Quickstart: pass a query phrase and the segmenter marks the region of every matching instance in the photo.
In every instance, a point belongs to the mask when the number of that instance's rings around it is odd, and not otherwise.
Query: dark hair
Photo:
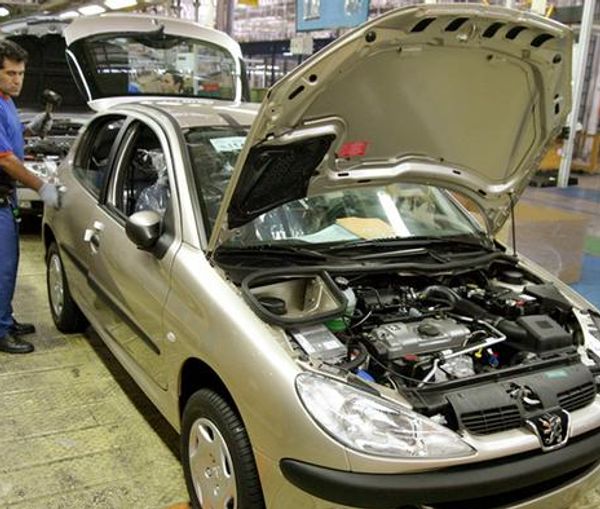
[[[173,78],[173,80],[174,84],[179,85],[181,89],[183,89],[184,83],[184,79],[182,75],[178,72],[176,70],[168,69],[165,72],[165,74],[170,74]]]
[[[26,63],[28,59],[28,54],[26,50],[21,47],[21,46],[10,40],[5,39],[0,41],[0,68],[3,68],[5,60],[6,59],[19,63],[24,62]]]

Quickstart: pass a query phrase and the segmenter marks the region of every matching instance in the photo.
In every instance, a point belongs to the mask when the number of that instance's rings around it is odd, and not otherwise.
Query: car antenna
[[[517,257],[516,236],[516,232],[515,209],[515,202],[513,193],[509,193],[510,204],[511,224],[512,244],[513,252],[513,256]]]

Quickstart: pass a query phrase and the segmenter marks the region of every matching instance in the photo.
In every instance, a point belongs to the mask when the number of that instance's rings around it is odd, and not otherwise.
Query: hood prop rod
[[[510,192],[509,196],[510,202],[511,228],[512,242],[513,256],[517,257],[516,236],[516,232],[515,209],[515,205],[514,194]]]

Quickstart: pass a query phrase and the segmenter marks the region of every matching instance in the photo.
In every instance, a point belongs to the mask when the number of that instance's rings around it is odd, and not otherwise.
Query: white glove
[[[48,134],[52,127],[53,121],[50,114],[48,112],[44,112],[37,115],[31,120],[27,126],[27,129],[33,134],[39,136],[44,136]]]
[[[60,200],[60,194],[59,190],[55,184],[50,183],[46,182],[41,187],[38,192],[45,205],[52,207],[59,210],[61,205]]]

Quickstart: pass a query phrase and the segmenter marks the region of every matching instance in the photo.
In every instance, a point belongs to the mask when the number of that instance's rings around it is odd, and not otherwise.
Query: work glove
[[[33,135],[40,136],[46,136],[51,129],[53,122],[51,116],[48,112],[44,112],[37,115],[31,120],[27,126],[27,128]]]
[[[46,182],[41,187],[38,192],[45,205],[56,209],[60,209],[61,205],[60,191],[56,185],[51,183]]]

